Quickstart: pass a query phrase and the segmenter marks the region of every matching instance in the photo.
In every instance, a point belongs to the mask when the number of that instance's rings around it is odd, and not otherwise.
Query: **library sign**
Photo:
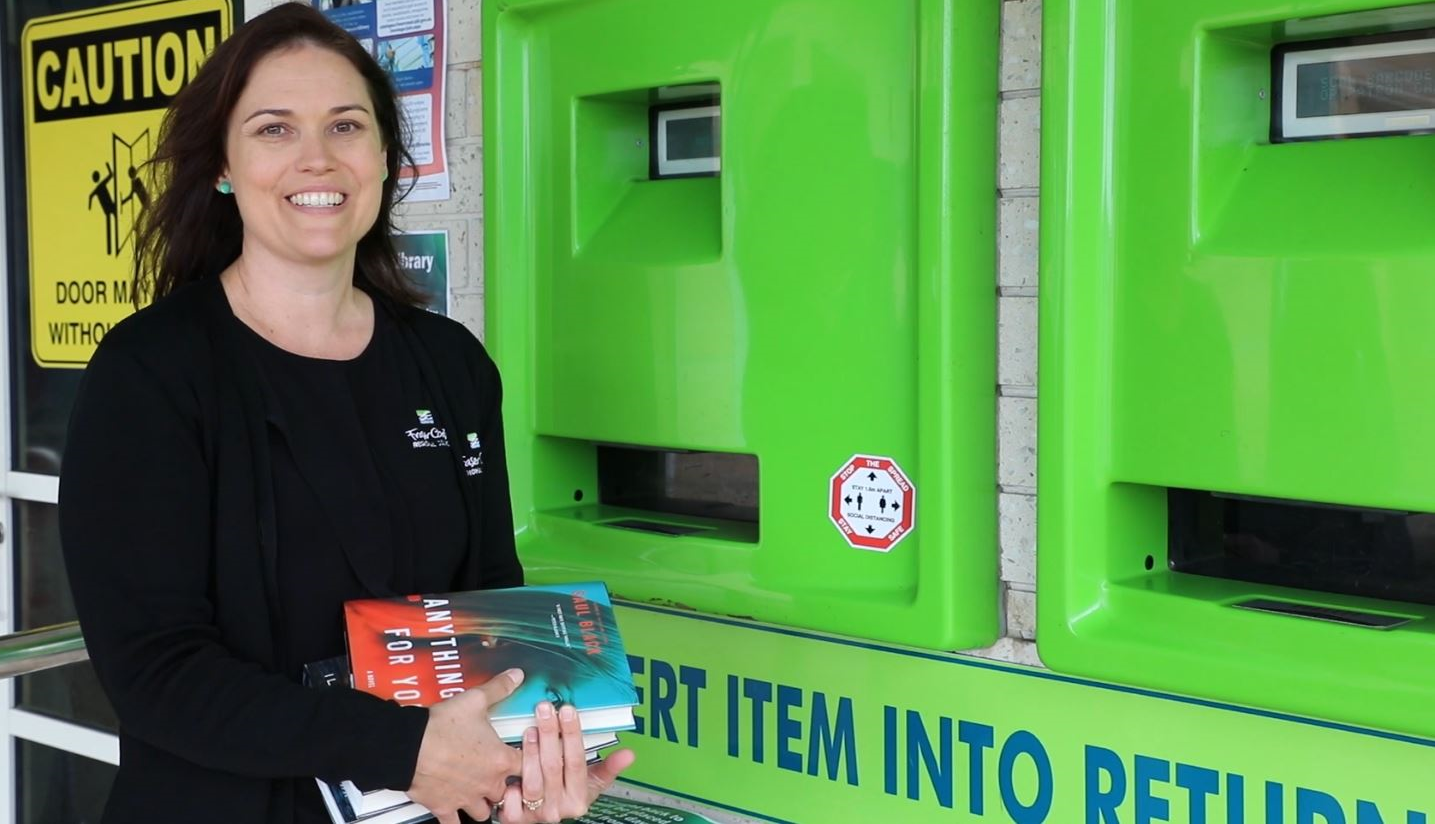
[[[616,611],[641,695],[638,729],[619,736],[639,757],[624,777],[632,783],[773,822],[871,821],[1127,824],[1170,821],[1191,824],[1435,824],[1435,741],[1090,681],[1031,668],[625,603]]]
[[[26,25],[21,40],[28,227],[31,346],[34,359],[44,367],[84,367],[105,332],[133,309],[130,287],[136,219],[155,194],[144,163],[151,157],[164,109],[231,29],[231,12],[228,0],[169,0],[108,6],[74,13],[35,18]]]

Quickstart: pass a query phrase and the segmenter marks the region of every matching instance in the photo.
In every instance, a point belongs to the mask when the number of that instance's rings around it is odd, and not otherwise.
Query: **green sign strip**
[[[1038,669],[633,604],[621,604],[618,615],[641,695],[638,729],[622,737],[640,756],[627,777],[636,784],[774,822],[810,822],[870,815],[893,821],[1136,822],[1160,821],[1229,824],[1424,824],[1435,807],[1435,741],[1210,701],[1086,680]]]

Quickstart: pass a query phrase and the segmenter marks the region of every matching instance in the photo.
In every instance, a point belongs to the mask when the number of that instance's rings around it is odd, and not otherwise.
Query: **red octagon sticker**
[[[890,458],[855,454],[830,480],[829,516],[852,547],[883,552],[889,551],[915,527],[915,489],[897,464]]]

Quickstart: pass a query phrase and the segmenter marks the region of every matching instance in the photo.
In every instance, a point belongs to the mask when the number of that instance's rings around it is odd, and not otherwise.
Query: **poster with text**
[[[397,233],[392,237],[396,248],[399,266],[419,288],[429,296],[428,309],[442,315],[449,315],[448,260],[448,233],[444,230]]]
[[[164,109],[231,29],[228,0],[171,0],[118,5],[32,19],[21,36],[32,356],[42,368],[83,368],[108,330],[135,308],[131,290],[136,220],[157,193],[146,164],[154,150]]]
[[[445,4],[440,0],[313,0],[314,6],[356,38],[392,78],[407,129],[404,138],[415,165],[404,174],[414,182],[405,200],[412,202],[448,200],[450,193],[444,129],[444,94],[446,51],[446,25]]]

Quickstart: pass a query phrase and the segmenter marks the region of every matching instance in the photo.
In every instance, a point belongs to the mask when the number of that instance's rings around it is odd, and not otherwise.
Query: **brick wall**
[[[980,655],[1038,665],[1035,647],[1036,431],[1038,240],[1041,33],[1041,0],[1003,0],[1001,21],[998,183],[998,259],[996,293],[998,319],[997,400],[1000,574],[1005,618],[1004,637]]]

